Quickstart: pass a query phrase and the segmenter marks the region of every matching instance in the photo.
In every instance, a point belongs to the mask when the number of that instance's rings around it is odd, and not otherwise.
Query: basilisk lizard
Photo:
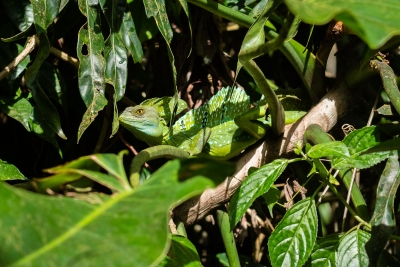
[[[204,157],[208,157],[220,160],[227,160],[237,155],[246,148],[264,136],[269,127],[268,122],[264,118],[267,110],[263,106],[251,108],[250,100],[246,93],[242,90],[236,87],[231,90],[227,87],[222,89],[205,104],[198,108],[190,111],[176,121],[174,125],[170,128],[167,124],[171,116],[168,114],[171,106],[165,104],[170,98],[148,100],[136,106],[126,108],[119,118],[121,125],[130,131],[139,139],[145,141],[149,146],[166,145],[177,147],[187,152],[189,156]],[[183,101],[178,104],[178,112],[185,108],[187,104]]]

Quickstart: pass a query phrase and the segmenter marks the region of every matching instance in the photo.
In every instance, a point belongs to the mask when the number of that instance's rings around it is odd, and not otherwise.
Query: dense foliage
[[[0,9],[0,181],[0,266],[338,266],[399,266],[397,216],[400,209],[397,190],[400,182],[399,150],[400,78],[400,0],[303,0],[226,0],[217,2],[202,0],[61,0],[15,1],[1,0]],[[151,98],[168,96],[168,121],[177,118],[178,97],[186,102],[191,110],[204,104],[222,88],[234,85],[243,88],[256,108],[266,104],[269,132],[260,141],[232,160],[221,161],[199,158],[182,159],[179,149],[157,146],[147,149],[148,145],[120,127],[118,117],[122,110]],[[217,187],[198,197],[205,189]]]

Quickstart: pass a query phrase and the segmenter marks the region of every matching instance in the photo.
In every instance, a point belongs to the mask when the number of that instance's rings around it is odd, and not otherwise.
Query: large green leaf
[[[235,192],[230,201],[229,209],[230,225],[232,229],[241,218],[257,197],[262,195],[269,190],[275,181],[287,167],[288,161],[287,159],[278,159],[263,166],[259,169],[250,174],[243,182],[239,188]]]
[[[191,166],[191,160],[183,161],[174,160],[167,163],[136,189],[117,194],[110,198],[104,198],[104,202],[96,205],[74,199],[63,197],[49,197],[15,189],[4,184],[0,184],[0,195],[2,199],[0,203],[0,236],[2,243],[0,250],[0,266],[7,266],[12,264],[24,266],[68,266],[72,264],[79,266],[151,266],[163,259],[168,247],[168,236],[167,223],[169,216],[169,208],[199,193],[208,187],[215,186],[214,182],[206,177],[198,175],[183,181],[180,175],[180,167],[186,165]],[[208,161],[203,161],[203,164],[196,164],[196,168],[209,168]],[[222,180],[223,176],[215,178]]]
[[[7,161],[2,161],[0,158],[0,181],[9,180],[27,180],[27,179],[19,170],[19,169],[12,164],[5,162]]]
[[[293,13],[301,17],[303,21],[312,24],[325,24],[334,18],[341,21],[368,44],[371,48],[376,49],[381,46],[392,37],[396,35],[400,35],[400,18],[398,14],[400,10],[399,0],[382,0],[378,1],[372,0],[306,0],[302,1],[294,0],[285,0],[286,4]]]
[[[173,34],[172,29],[169,22],[166,10],[165,1],[166,0],[144,0],[143,2],[145,7],[146,13],[148,18],[153,17],[156,21],[158,27],[165,40],[169,43],[172,41]]]
[[[337,253],[336,258],[336,266],[340,267],[355,266],[369,266],[369,261],[368,256],[365,249],[365,245],[371,235],[368,233],[359,229],[357,229],[349,234],[343,237],[343,238],[340,242]]]
[[[196,248],[190,241],[190,240],[185,237],[177,235],[172,235],[171,241],[171,246],[165,258],[157,267],[201,267],[202,265],[200,261],[199,255],[197,253]]]
[[[32,25],[33,21],[33,11],[32,6],[29,0],[15,0],[11,1],[7,0],[3,0],[2,2],[6,12],[9,17],[14,24],[22,32],[26,30]]]
[[[372,227],[371,238],[367,243],[365,247],[369,257],[371,264],[376,265],[382,251],[385,247],[391,234],[393,233],[395,226],[394,201],[398,187],[400,183],[400,166],[398,158],[398,151],[392,151],[386,164],[386,166],[381,176],[376,192],[377,195],[374,212],[370,223]]]
[[[105,96],[104,98],[105,88],[105,60],[102,54],[104,47],[104,41],[100,26],[101,24],[98,0],[93,1],[87,0],[79,0],[78,2],[81,13],[87,17],[87,22],[81,28],[78,34],[78,39],[77,52],[80,63],[78,73],[78,83],[81,96],[87,108],[78,130],[78,142],[83,133],[95,119],[100,111],[104,108],[107,103]]]
[[[307,198],[300,201],[290,208],[283,218],[277,226],[268,241],[268,248],[270,255],[272,266],[276,266],[299,267],[303,265],[311,253],[314,246],[317,233],[317,225],[318,223],[315,202],[313,198]]]
[[[390,152],[386,151],[360,155],[363,152],[375,146],[380,143],[380,131],[378,127],[374,126],[370,126],[359,129],[352,132],[342,141],[347,146],[350,153],[350,158],[346,157],[334,157],[332,161],[333,168],[342,169],[352,167],[361,169],[368,168],[384,160],[388,157],[389,153]]]
[[[30,122],[32,118],[33,110],[33,108],[30,102],[24,98],[8,99],[10,98],[0,97],[0,109],[10,117],[18,121],[24,126],[27,131],[31,131]]]

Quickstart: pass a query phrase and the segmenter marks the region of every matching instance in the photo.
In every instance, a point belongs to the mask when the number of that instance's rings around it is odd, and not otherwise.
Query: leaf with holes
[[[350,155],[349,151],[347,147],[343,142],[339,141],[334,141],[330,142],[318,144],[312,147],[307,153],[308,156],[312,158],[320,158],[329,156],[344,157],[349,157]]]
[[[242,217],[248,208],[249,208],[256,198],[262,195],[269,190],[275,181],[282,173],[286,168],[288,164],[288,159],[277,159],[270,163],[263,166],[259,169],[255,171],[245,179],[241,185],[236,191],[232,197],[230,202],[229,209],[230,225],[232,229]]]
[[[384,160],[388,157],[389,153],[388,151],[378,152],[369,154],[359,155],[363,152],[379,144],[380,142],[380,131],[378,127],[374,126],[365,127],[364,128],[352,131],[348,136],[346,136],[343,142],[348,148],[350,153],[350,158],[336,157],[333,158],[332,163],[333,167],[337,169],[352,168],[352,167],[360,169],[368,168]]]
[[[343,237],[343,238],[340,242],[337,253],[336,258],[336,266],[369,266],[369,261],[368,256],[365,249],[365,245],[369,239],[371,235],[363,230],[358,229]]]
[[[371,48],[376,49],[381,46],[392,37],[396,35],[400,35],[400,17],[397,15],[400,11],[400,6],[397,0],[382,0],[378,1],[372,0],[325,0],[321,1],[309,0],[300,1],[296,0],[284,0],[288,7],[294,14],[300,16],[302,20],[308,23],[321,25],[329,22],[333,19],[343,22],[345,26],[349,28],[366,42]]]
[[[376,265],[381,254],[387,243],[390,236],[393,232],[395,228],[394,200],[400,183],[400,174],[399,172],[400,166],[398,158],[398,150],[391,152],[383,172],[379,180],[378,186],[376,190],[376,200],[374,212],[370,223],[372,227],[371,238],[367,243],[365,247],[372,265]]]
[[[275,229],[268,241],[268,248],[270,255],[272,266],[300,267],[304,264],[311,253],[315,243],[317,232],[317,225],[318,223],[315,203],[313,198],[307,198],[300,201],[290,208]]]

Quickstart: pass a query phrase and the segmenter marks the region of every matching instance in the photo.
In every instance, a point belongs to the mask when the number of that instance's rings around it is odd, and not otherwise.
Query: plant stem
[[[234,238],[233,233],[230,229],[229,216],[227,213],[221,210],[217,210],[217,218],[221,233],[226,251],[230,267],[240,267],[240,263],[238,254]]]

